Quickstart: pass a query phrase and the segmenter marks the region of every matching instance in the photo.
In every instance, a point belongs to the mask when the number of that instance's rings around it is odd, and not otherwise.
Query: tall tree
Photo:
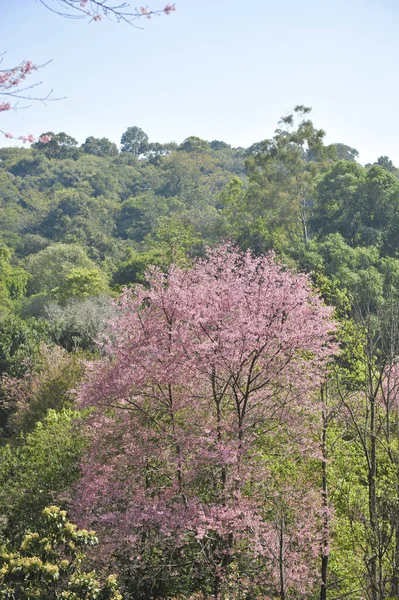
[[[152,589],[135,589],[145,597],[180,591],[172,572],[183,578],[194,572],[199,573],[189,584],[219,597],[234,565],[242,576],[251,572],[264,593],[284,599],[288,590],[296,586],[304,593],[313,583],[318,568],[313,563],[320,541],[317,531],[319,506],[310,493],[305,504],[296,504],[295,478],[276,465],[276,453],[295,464],[305,464],[315,447],[308,434],[317,421],[318,408],[314,393],[321,381],[325,363],[333,353],[331,312],[312,291],[307,278],[284,269],[272,256],[256,258],[226,246],[209,252],[208,260],[197,260],[191,271],[173,266],[166,276],[155,268],[149,276],[149,288],[136,287],[134,296],[127,291],[121,299],[119,317],[115,319],[103,346],[108,356],[102,363],[92,366],[92,375],[80,391],[81,402],[97,407],[92,448],[84,468],[85,473],[76,506],[82,522],[91,523],[103,531],[109,546],[123,553],[128,540],[141,558],[124,564],[132,585],[145,586],[146,570],[154,566]],[[274,488],[272,470],[283,482],[284,493]],[[155,589],[154,573],[161,568],[165,581]],[[268,466],[267,453],[275,456]]]
[[[252,215],[257,237],[264,237],[263,247],[271,246],[278,247],[285,241],[290,243],[301,238],[306,246],[309,241],[308,223],[312,208],[314,190],[321,164],[335,154],[322,144],[325,132],[314,127],[312,122],[306,117],[311,109],[303,106],[297,106],[292,114],[282,118],[273,138],[257,144],[253,152],[249,149],[250,156],[246,161],[250,183],[247,195],[248,208]]]
[[[136,126],[129,127],[123,134],[121,138],[121,152],[128,152],[133,154],[137,156],[144,154],[147,150],[149,146],[149,139],[147,134],[140,128]]]

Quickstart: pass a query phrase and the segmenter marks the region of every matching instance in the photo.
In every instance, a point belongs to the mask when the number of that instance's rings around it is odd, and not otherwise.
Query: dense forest
[[[243,148],[191,136],[180,144],[152,142],[139,126],[127,127],[119,146],[105,138],[88,137],[82,145],[66,133],[45,132],[31,148],[0,148],[0,598],[67,598],[71,600],[191,598],[310,600],[380,600],[399,597],[399,171],[385,155],[362,167],[355,149],[343,143],[325,144],[325,132],[315,127],[304,105],[279,121],[274,137]]]

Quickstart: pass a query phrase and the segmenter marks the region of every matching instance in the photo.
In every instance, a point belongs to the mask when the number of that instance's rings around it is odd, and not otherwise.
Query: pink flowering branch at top
[[[0,70],[0,96],[6,97],[7,100],[0,101],[0,113],[18,109],[18,103],[20,100],[45,102],[50,101],[59,100],[59,98],[52,98],[50,93],[43,97],[36,97],[32,95],[32,89],[36,88],[41,83],[34,83],[31,85],[24,85],[26,78],[34,72],[38,70],[40,66],[34,65],[32,61],[24,61],[16,67],[9,69]],[[37,139],[31,134],[16,136],[13,133],[0,131],[7,139],[13,139],[27,143],[34,143]],[[39,139],[45,143],[50,141],[46,135]],[[15,100],[14,105],[7,99]]]
[[[0,111],[4,111],[18,108],[18,100],[40,101],[42,102],[59,100],[61,98],[51,98],[52,92],[42,97],[37,97],[33,96],[31,90],[41,85],[41,82],[25,85],[25,81],[28,76],[37,71],[45,65],[36,65],[31,61],[25,60],[19,65],[13,68],[0,70],[0,99],[2,96],[8,99],[15,99],[16,103],[12,106],[9,100],[5,100],[0,103]],[[3,57],[1,57],[0,64],[3,62]]]
[[[135,21],[144,18],[149,19],[154,16],[158,16],[164,14],[169,15],[176,10],[175,4],[168,4],[159,9],[151,9],[145,5],[138,8],[133,7],[129,2],[122,2],[116,3],[111,0],[39,0],[41,4],[53,12],[61,16],[69,18],[88,18],[92,21],[100,21],[105,17],[112,18],[118,21],[124,21],[133,25]]]
[[[39,68],[30,61],[24,61],[16,67],[9,69],[0,70],[0,96],[16,99],[33,99],[27,96],[27,91],[40,84],[35,84],[24,87],[24,83],[28,75],[30,75]],[[11,110],[11,108],[16,108],[16,106],[13,107],[9,101],[2,101],[0,104],[0,112]],[[4,61],[1,57],[0,64]]]
[[[167,4],[164,8],[157,10],[151,10],[147,7],[131,8],[129,3],[125,2],[116,4],[107,0],[39,0],[41,4],[56,14],[67,17],[89,17],[94,21],[101,21],[104,16],[113,17],[118,21],[125,21],[132,24],[134,20],[144,17],[150,18],[154,15],[164,14],[168,15],[175,10],[175,4]],[[61,98],[51,98],[52,92],[43,97],[33,97],[30,90],[42,84],[40,83],[24,86],[27,77],[44,65],[37,66],[31,60],[24,60],[21,64],[12,68],[0,70],[0,112],[6,112],[12,109],[18,109],[18,100],[40,101],[44,103],[48,101],[60,100]],[[8,139],[15,139],[27,143],[32,143],[36,140],[31,134],[18,136],[0,131]],[[17,100],[13,106],[8,100],[1,101],[1,96]],[[45,137],[39,139],[44,143],[51,141]],[[64,7],[67,12],[57,9],[56,6]],[[0,54],[0,64],[4,61]]]
[[[27,143],[34,144],[37,140],[32,134],[25,135],[15,136],[11,133],[8,132],[6,133],[0,130],[0,133],[3,133],[6,138],[9,139],[13,139],[24,142],[24,144]],[[45,144],[50,142],[52,138],[48,135],[44,135],[37,138],[40,142]]]
[[[0,133],[4,135],[6,139],[13,139],[18,141],[22,141],[25,145],[25,143],[29,143],[31,144],[36,142],[37,140],[32,134],[18,136],[14,136],[14,134],[0,130]],[[48,135],[43,135],[38,138],[38,141],[39,141],[45,144],[50,142],[52,138]]]
[[[37,66],[36,66],[30,61],[23,61],[20,65],[14,68],[7,70],[0,70],[0,94],[4,94],[14,89],[20,85],[25,80],[28,75],[37,70]]]
[[[146,7],[141,6],[139,10],[139,12],[140,16],[147,17],[145,18],[149,19],[155,14],[159,14],[162,12],[168,15],[175,11],[176,9],[174,4],[167,4],[163,9],[159,11],[155,11],[155,12],[150,10]]]
[[[89,375],[78,394],[81,405],[94,407],[91,424],[92,443],[82,467],[83,475],[76,500],[76,515],[82,524],[101,530],[105,551],[135,557],[125,566],[131,581],[142,582],[148,554],[156,546],[164,558],[162,577],[182,577],[187,564],[212,586],[214,597],[219,597],[233,564],[244,573],[253,568],[253,584],[266,599],[281,595],[281,568],[285,585],[305,595],[318,579],[317,560],[321,546],[322,505],[309,465],[318,455],[320,412],[317,393],[327,364],[336,350],[332,312],[313,291],[307,276],[293,273],[278,263],[273,254],[257,258],[226,245],[208,251],[208,259],[198,260],[190,271],[172,265],[167,275],[154,268],[148,273],[149,287],[125,291],[117,305],[118,312],[101,344],[106,359],[88,365]],[[277,454],[298,473],[309,472],[306,483],[298,477],[286,477],[283,496],[274,492]],[[308,500],[302,505],[299,499],[301,495]]]

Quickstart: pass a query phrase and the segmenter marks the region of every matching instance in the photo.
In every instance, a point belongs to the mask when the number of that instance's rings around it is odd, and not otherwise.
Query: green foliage
[[[209,152],[210,144],[206,141],[196,136],[191,136],[186,138],[179,147],[178,150],[190,153],[195,152],[193,153],[198,153]]]
[[[359,188],[366,180],[366,171],[357,163],[345,161],[339,161],[326,173],[317,186],[317,199],[312,219],[312,225],[322,236],[334,232],[340,232],[345,239],[353,241],[358,225],[355,218],[359,216]]]
[[[392,161],[393,160],[390,160],[388,156],[380,156],[377,160],[375,164],[379,165],[380,166],[385,170],[392,173],[397,173],[397,169],[394,165]]]
[[[119,593],[116,577],[111,575],[101,584],[94,571],[86,572],[82,569],[85,556],[85,549],[95,546],[98,542],[95,532],[78,529],[67,517],[67,513],[56,506],[47,506],[42,513],[42,521],[39,531],[27,532],[18,551],[11,551],[4,547],[0,554],[0,581],[1,587],[0,596],[1,600],[13,600],[17,598],[24,600],[32,599],[51,600],[63,599],[68,600],[121,600],[123,596]]]
[[[14,316],[9,316],[0,321],[0,376],[6,374],[12,377],[20,377],[32,370],[40,354],[40,342],[48,337],[48,329],[45,322],[41,321],[31,320],[26,321]]]
[[[336,156],[338,160],[352,161],[356,161],[360,153],[354,148],[342,143],[337,143],[330,146],[336,152]]]
[[[77,158],[79,154],[77,147],[78,141],[64,132],[56,134],[52,132],[46,132],[41,135],[36,143],[32,144],[32,147],[46,155],[49,158]],[[51,140],[45,143],[39,140],[44,136],[49,136]]]
[[[22,378],[3,378],[3,389],[4,405],[8,406],[9,414],[8,427],[14,435],[31,431],[37,422],[43,420],[50,409],[58,410],[73,406],[73,395],[71,390],[76,389],[84,373],[83,361],[84,355],[77,353],[71,354],[57,346],[51,347],[41,344],[41,351],[33,372],[28,373]]]
[[[54,240],[85,245],[101,246],[114,231],[114,221],[118,207],[114,193],[116,185],[112,178],[98,171],[98,165],[93,165],[90,174],[86,173],[87,180],[79,183],[79,189],[62,189],[54,193],[55,205],[42,222],[41,231],[48,237]],[[96,158],[85,156],[85,161],[100,160]],[[105,195],[107,198],[96,199]]]
[[[83,299],[106,293],[109,289],[104,274],[97,268],[90,269],[84,268],[76,268],[69,271],[66,275],[64,280],[59,287],[52,291],[54,296],[57,301],[63,304],[70,299]]]
[[[177,215],[173,217],[162,217],[158,220],[154,235],[154,239],[150,241],[150,245],[156,253],[163,257],[165,267],[172,263],[182,266],[189,266],[191,263],[190,259],[193,255],[196,247],[200,244],[201,241],[190,220],[181,215]]]
[[[26,321],[14,316],[10,316],[0,321],[0,437],[10,435],[9,419],[15,408],[13,403],[7,402],[3,385],[3,377],[19,378],[26,377],[30,373],[34,371],[40,361],[42,340],[48,339],[48,328],[45,322],[33,320]]]
[[[11,540],[20,540],[24,530],[28,528],[36,528],[40,520],[41,512],[46,505],[55,501],[67,504],[70,500],[70,491],[79,474],[79,461],[84,447],[83,426],[77,427],[78,413],[69,409],[63,409],[59,412],[52,410],[40,421],[30,433],[20,435],[0,449],[0,505],[1,529],[5,537]]]
[[[0,318],[6,314],[12,307],[12,301],[21,297],[26,293],[27,283],[30,275],[23,269],[19,267],[13,267],[10,261],[12,253],[6,246],[0,246]]]
[[[239,177],[234,177],[222,190],[219,197],[221,221],[219,227],[219,234],[221,237],[233,240],[240,244],[240,246],[245,247],[245,240],[248,239],[250,218],[246,209],[245,200],[245,193],[243,181]]]
[[[130,249],[129,248],[127,260],[121,262],[113,274],[112,279],[112,284],[115,286],[123,286],[135,283],[145,283],[146,279],[145,274],[147,270],[150,266],[157,266],[162,268],[164,266],[165,262],[163,258],[156,250],[138,251]]]
[[[253,149],[249,149],[249,157],[246,162],[250,183],[246,198],[247,210],[251,213],[253,234],[256,240],[255,249],[260,252],[272,247],[282,250],[283,244],[291,244],[301,237],[307,245],[309,239],[308,222],[310,217],[316,183],[319,175],[334,155],[323,144],[324,130],[315,129],[312,122],[304,117],[311,110],[299,105],[294,112],[281,120],[273,138],[262,142]]]
[[[2,149],[0,167],[0,214],[3,243],[14,249],[13,268],[25,267],[31,276],[28,285],[29,302],[20,297],[17,309],[22,315],[41,316],[51,297],[51,292],[59,288],[70,270],[75,268],[94,269],[94,264],[111,272],[124,269],[128,248],[144,254],[141,263],[150,264],[150,256],[155,252],[154,262],[166,264],[174,252],[169,252],[167,257],[162,257],[163,248],[157,232],[159,219],[179,214],[177,220],[190,222],[201,242],[216,243],[220,235],[219,193],[236,173],[245,178],[244,149],[234,149],[222,142],[209,143],[194,137],[188,138],[178,149],[176,144],[149,143],[146,134],[136,126],[125,131],[124,138],[127,145],[120,154],[109,140],[89,137],[80,149],[76,147],[76,140],[65,134],[55,134],[47,145],[39,142],[31,149]],[[4,298],[5,312],[13,309],[14,298]],[[122,276],[123,281],[136,279]],[[67,254],[65,243],[71,248]],[[160,248],[155,250],[159,240]]]
[[[128,259],[120,264],[118,268],[113,274],[112,283],[119,286],[135,283],[146,283],[146,272],[150,266],[158,266],[164,271],[172,262],[181,266],[190,266],[191,258],[201,252],[201,239],[190,221],[182,215],[177,214],[172,217],[163,217],[159,218],[154,229],[153,237],[148,236],[144,243],[148,249],[143,251],[128,250]]]
[[[74,352],[80,349],[88,351],[95,352],[97,348],[96,341],[105,328],[108,320],[114,313],[111,296],[105,295],[99,295],[80,300],[71,298],[65,305],[61,306],[57,303],[51,302],[46,306],[45,315],[49,329],[49,334],[54,342],[64,348],[69,352]]]
[[[148,137],[142,129],[136,126],[128,128],[122,136],[121,141],[121,152],[128,152],[133,154],[139,156],[143,154],[147,151],[148,147]]]
[[[91,270],[96,269],[96,265],[87,255],[84,249],[78,245],[74,244],[65,244],[59,243],[52,245],[29,257],[26,262],[26,269],[31,275],[28,285],[28,294],[36,294],[42,292],[49,292],[63,285],[66,275],[77,268]]]
[[[119,152],[116,144],[105,138],[98,139],[91,136],[86,139],[85,144],[82,144],[81,148],[85,153],[90,154],[97,156],[117,156]]]
[[[275,135],[244,150],[215,139],[211,142],[190,135],[181,145],[152,143],[139,127],[129,127],[122,137],[122,152],[107,138],[88,137],[81,147],[66,133],[53,134],[50,144],[37,143],[31,148],[0,148],[0,374],[12,378],[9,386],[4,378],[0,392],[0,421],[3,437],[12,435],[0,456],[0,498],[2,530],[11,538],[20,540],[24,527],[39,527],[41,509],[50,502],[69,503],[82,445],[82,424],[76,424],[71,393],[81,375],[80,350],[96,352],[96,343],[113,311],[107,280],[118,289],[125,284],[146,283],[146,272],[153,264],[164,271],[172,261],[186,268],[205,248],[226,238],[259,254],[272,249],[291,267],[308,273],[327,303],[333,305],[339,325],[337,337],[341,352],[328,372],[330,390],[328,484],[335,511],[331,526],[330,595],[364,599],[369,561],[373,544],[368,521],[367,466],[359,432],[369,431],[370,421],[361,421],[357,431],[341,404],[345,399],[356,418],[361,418],[384,361],[395,361],[398,353],[399,251],[399,172],[387,155],[364,167],[357,163],[358,151],[343,143],[324,145],[324,131],[311,123],[308,107],[299,106],[279,123]],[[396,519],[399,457],[397,413],[390,404],[390,415],[382,412],[380,385],[378,400],[378,477],[380,544],[385,534],[393,540],[383,559],[386,576],[389,580],[396,559],[394,523]],[[274,448],[259,447],[268,455],[278,483],[298,476],[301,470],[273,456],[279,444],[277,432]],[[146,595],[163,595],[163,589],[155,589],[150,576],[164,561],[160,547],[148,559],[141,580]],[[182,575],[187,591],[196,589],[191,565]],[[367,389],[367,352],[371,353],[372,386]],[[43,347],[43,340],[66,349]],[[79,590],[78,599],[89,597]],[[388,426],[390,438],[383,438]]]
[[[384,253],[391,253],[396,239],[398,229],[397,212],[399,204],[399,182],[393,175],[376,164],[367,171],[354,162],[339,161],[326,173],[317,186],[317,196],[312,223],[319,235],[326,235],[333,232],[339,232],[350,245],[378,245]]]
[[[141,195],[128,199],[122,203],[119,214],[116,221],[117,232],[119,236],[140,242],[154,229],[157,219],[163,216],[167,216],[175,212],[184,210],[184,204],[176,198],[172,197],[167,199],[160,199],[148,191],[146,194]]]

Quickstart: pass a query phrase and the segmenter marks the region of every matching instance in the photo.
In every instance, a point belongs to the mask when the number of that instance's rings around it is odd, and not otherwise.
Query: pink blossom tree
[[[198,260],[190,271],[172,266],[166,276],[154,267],[149,274],[149,289],[137,286],[133,292],[125,291],[118,304],[119,316],[109,324],[109,331],[102,343],[105,359],[89,365],[90,375],[78,394],[82,405],[95,407],[92,418],[92,445],[83,467],[83,477],[76,500],[76,512],[82,524],[91,524],[106,540],[104,550],[113,552],[130,582],[140,582],[134,593],[155,597],[179,591],[178,583],[189,579],[191,587],[221,597],[238,573],[237,586],[248,586],[264,598],[285,598],[292,588],[300,598],[317,580],[317,558],[320,552],[320,495],[303,485],[301,473],[312,473],[307,465],[318,456],[317,435],[320,420],[317,393],[327,362],[336,349],[330,335],[334,328],[330,311],[312,290],[308,278],[285,269],[272,255],[256,258],[227,246],[209,251],[207,260]]]

